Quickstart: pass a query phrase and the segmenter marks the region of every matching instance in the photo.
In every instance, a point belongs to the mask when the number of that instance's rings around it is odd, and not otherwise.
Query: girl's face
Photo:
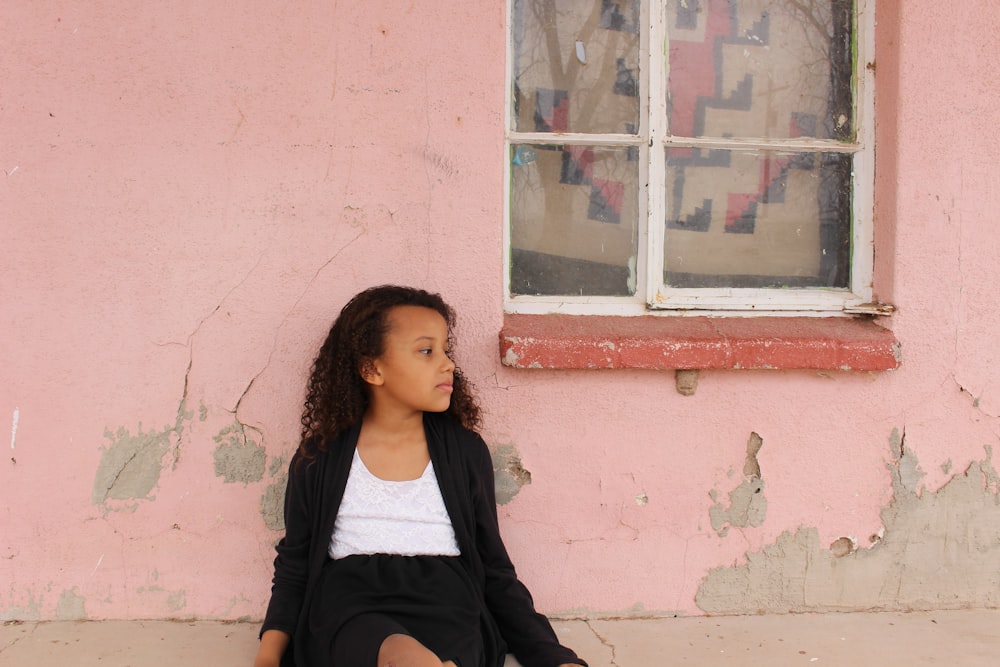
[[[435,310],[417,306],[398,306],[391,309],[387,316],[389,329],[385,337],[383,353],[361,372],[371,389],[371,407],[377,411],[390,411],[398,413],[429,412],[443,412],[449,408],[452,393],[455,365],[448,355],[448,327],[444,318]]]

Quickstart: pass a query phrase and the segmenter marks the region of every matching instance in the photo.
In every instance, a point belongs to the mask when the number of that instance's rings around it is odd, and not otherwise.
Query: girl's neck
[[[422,413],[407,419],[391,419],[370,412],[363,418],[361,430],[357,444],[357,450],[368,470],[380,479],[397,481],[417,479],[422,475],[430,458],[426,437],[423,427]]]
[[[365,414],[362,421],[362,431],[367,440],[372,440],[387,443],[394,443],[404,446],[412,441],[425,442],[425,438],[422,412],[416,412],[405,415],[387,414],[370,408]]]

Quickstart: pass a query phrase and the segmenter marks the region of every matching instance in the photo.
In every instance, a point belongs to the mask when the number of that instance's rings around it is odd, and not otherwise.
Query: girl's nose
[[[447,355],[445,355],[444,365],[443,363],[444,368],[450,372],[455,369],[455,364],[453,360]]]

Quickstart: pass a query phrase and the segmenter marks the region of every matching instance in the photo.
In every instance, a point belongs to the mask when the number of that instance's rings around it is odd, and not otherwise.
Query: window
[[[879,312],[872,300],[873,245],[872,212],[873,147],[871,70],[874,11],[872,0],[510,0],[507,269],[508,311],[529,313],[745,312],[829,314]]]

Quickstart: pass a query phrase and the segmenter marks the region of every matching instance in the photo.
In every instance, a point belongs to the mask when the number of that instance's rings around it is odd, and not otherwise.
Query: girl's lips
[[[438,385],[437,384],[437,389],[450,393],[453,391],[453,385],[449,383],[443,383]]]

